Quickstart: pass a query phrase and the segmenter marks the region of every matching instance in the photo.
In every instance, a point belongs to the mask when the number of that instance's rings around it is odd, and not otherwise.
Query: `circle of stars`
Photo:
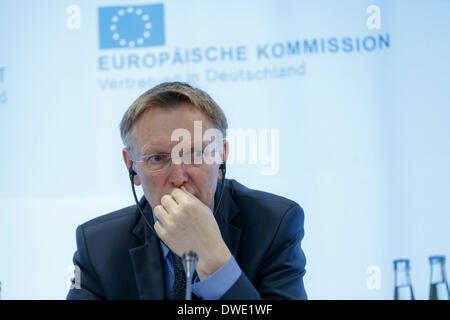
[[[119,9],[116,15],[113,16],[111,20],[110,31],[113,32],[112,37],[114,40],[119,41],[119,44],[124,47],[127,46],[131,48],[135,47],[137,45],[141,45],[144,43],[144,39],[150,38],[150,29],[152,28],[152,24],[149,21],[150,18],[148,14],[143,14],[143,10],[139,8],[135,10],[133,7],[129,7],[125,9]],[[126,14],[134,14],[140,17],[144,24],[145,30],[138,39],[134,40],[129,40],[121,37],[117,30],[117,24],[121,18]]]

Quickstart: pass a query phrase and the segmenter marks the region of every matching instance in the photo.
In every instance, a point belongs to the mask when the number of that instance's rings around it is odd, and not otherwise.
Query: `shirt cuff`
[[[203,280],[198,282],[195,282],[192,286],[192,291],[196,296],[201,298],[205,300],[217,300],[221,298],[232,286],[238,279],[241,275],[242,272],[233,255],[232,258],[224,265],[211,275]]]

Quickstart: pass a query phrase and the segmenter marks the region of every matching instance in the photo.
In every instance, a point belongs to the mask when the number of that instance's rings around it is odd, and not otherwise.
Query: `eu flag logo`
[[[98,11],[99,15],[99,43],[100,49],[117,48],[132,48],[165,45],[163,4],[155,4],[153,5],[119,6],[109,7],[100,7]]]

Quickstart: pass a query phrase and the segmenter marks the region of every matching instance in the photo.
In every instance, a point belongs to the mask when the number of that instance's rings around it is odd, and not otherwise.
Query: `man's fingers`
[[[166,215],[168,215],[167,211],[166,211],[162,205],[158,205],[154,208],[154,212],[157,219],[160,223],[162,227],[164,227],[166,223]]]
[[[161,203],[164,207],[168,213],[173,212],[178,205],[178,204],[174,199],[172,196],[173,195],[165,194],[161,199]]]
[[[154,228],[159,238],[160,236],[161,238],[162,229],[162,225],[159,220],[154,224]]]
[[[191,193],[183,186],[181,188],[186,194],[192,198],[196,198],[195,199],[197,198]]]
[[[182,189],[176,188],[174,189],[173,189],[171,194],[173,198],[174,198],[177,203],[181,203],[186,201],[192,198],[185,192]]]

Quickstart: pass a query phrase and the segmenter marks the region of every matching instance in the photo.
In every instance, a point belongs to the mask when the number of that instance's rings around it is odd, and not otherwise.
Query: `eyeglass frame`
[[[201,152],[201,163],[195,163],[198,158],[197,156],[194,156],[194,163],[188,163],[182,160],[185,156],[183,151],[183,156],[177,156],[176,158],[180,159],[176,164],[173,160],[172,154],[164,153],[156,153],[142,156],[140,160],[136,160],[132,159],[131,160],[136,163],[143,163],[142,167],[148,172],[154,173],[155,172],[159,172],[168,169],[174,162],[176,166],[177,165],[185,165],[189,166],[198,167],[204,165],[205,163],[204,159],[205,155],[205,151],[203,150],[207,148],[207,146],[200,151],[189,152],[193,154],[197,152]],[[154,170],[150,170],[146,164],[149,159],[155,156],[167,156],[168,158],[167,162],[162,168]],[[220,157],[219,153],[215,157],[210,155],[216,150],[215,148],[210,152],[209,157],[213,159],[212,163],[205,162],[209,165],[215,163],[221,164],[224,161]],[[192,156],[191,159],[192,160]]]

